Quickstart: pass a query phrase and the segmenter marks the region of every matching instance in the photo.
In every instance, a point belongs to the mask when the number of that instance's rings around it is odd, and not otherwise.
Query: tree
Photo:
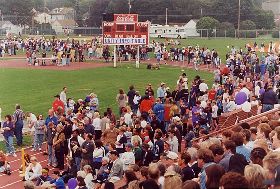
[[[117,13],[115,14],[121,13],[128,14],[129,11],[128,0],[111,0],[106,9],[106,12]]]
[[[1,8],[3,14],[5,15],[9,15],[8,20],[15,24],[27,25],[31,25],[33,13],[32,10],[35,6],[34,0],[19,0],[21,1],[15,0],[1,0],[4,2],[2,3],[1,1],[1,7],[3,4],[3,9]]]
[[[256,15],[255,16],[255,17],[251,20],[255,22],[257,30],[258,29],[273,29],[274,25],[274,15],[272,11],[266,11],[259,9],[255,10]]]
[[[235,35],[235,28],[233,24],[228,22],[223,22],[219,24],[218,23],[217,32],[217,36],[220,37],[234,37]]]
[[[87,23],[88,26],[101,26],[102,20],[103,20],[102,15],[104,13],[105,13],[109,3],[110,3],[110,0],[97,0],[93,2],[90,9],[90,15],[88,20]]]
[[[219,21],[211,17],[202,17],[197,23],[197,29],[216,29],[218,27],[219,23]]]
[[[240,29],[243,30],[255,30],[256,29],[256,25],[253,21],[249,20],[244,20],[246,21],[242,21],[240,24]]]
[[[80,1],[79,0],[75,0],[75,4],[74,8],[75,12],[75,21],[77,22],[78,26],[81,26],[82,24],[82,13],[80,7]]]

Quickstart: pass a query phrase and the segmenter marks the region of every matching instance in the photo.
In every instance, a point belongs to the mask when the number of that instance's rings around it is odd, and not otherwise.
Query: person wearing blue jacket
[[[266,65],[263,61],[260,65],[260,70],[261,74],[260,72],[261,76],[261,80],[263,80],[266,72]]]
[[[156,117],[160,122],[161,127],[163,130],[164,126],[164,106],[161,102],[161,100],[162,99],[158,98],[157,97],[156,102],[153,107],[153,112],[155,113]]]

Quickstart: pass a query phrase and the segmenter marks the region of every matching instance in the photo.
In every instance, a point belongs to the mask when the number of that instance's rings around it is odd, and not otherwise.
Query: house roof
[[[44,15],[49,15],[50,17],[50,14],[43,12],[37,12],[35,16]]]
[[[61,8],[56,8],[50,11],[49,14],[52,15],[64,15],[70,13],[71,13],[75,10],[73,8],[63,7]]]
[[[2,28],[4,24],[10,25],[14,25],[9,21],[0,21],[0,28]]]
[[[58,23],[63,27],[73,27],[77,26],[77,22],[76,24],[75,20],[73,20],[67,19],[69,20],[65,19],[67,20],[60,20],[54,21]]]

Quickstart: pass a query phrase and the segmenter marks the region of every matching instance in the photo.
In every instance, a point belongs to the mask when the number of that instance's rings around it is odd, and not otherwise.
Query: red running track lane
[[[30,69],[49,70],[68,71],[78,70],[94,68],[105,67],[111,66],[114,64],[110,63],[98,63],[80,62],[75,62],[70,64],[70,66],[61,66],[49,65],[49,63],[47,63],[47,66],[32,66],[28,65],[27,61],[25,60],[20,59],[18,60],[13,59],[9,60],[1,60],[0,58],[0,69],[3,68],[11,68]]]
[[[69,66],[55,66],[51,65],[43,66],[30,66],[28,65],[26,60],[24,59],[11,59],[13,58],[6,60],[1,60],[0,58],[0,68],[13,68],[30,69],[51,70],[62,70],[60,71],[66,70],[70,71],[71,70],[76,70],[93,68],[104,67],[113,66],[112,62],[108,63],[103,62],[99,62],[103,60],[104,59],[100,59],[94,58],[96,59],[91,60],[90,59],[91,63],[87,62],[74,62]],[[161,64],[165,64],[176,67],[181,67],[181,69],[187,69],[185,68],[194,69],[193,63],[187,64],[187,61],[181,62],[177,61],[173,61],[167,60],[169,61],[161,61]],[[208,71],[212,72],[216,69],[211,66],[213,65],[209,65],[209,70],[207,69],[207,65],[202,64],[198,66],[198,72],[201,71]],[[157,62],[156,59],[152,58],[150,60],[142,61],[139,63],[146,64],[153,64]],[[225,64],[221,64],[221,68],[225,67]],[[127,63],[129,62],[122,61],[122,63]],[[134,61],[135,60],[131,60],[130,63]],[[118,61],[116,65],[120,64]]]
[[[21,153],[20,151],[16,153],[17,155],[17,157],[8,156],[8,161],[10,162],[12,174],[9,176],[4,174],[0,174],[0,189],[22,189],[23,187],[23,183],[22,178],[21,178],[19,173],[19,169],[22,163],[21,157]],[[39,161],[42,166],[42,167],[46,167],[48,162],[47,161],[47,156],[44,156],[43,154],[43,150],[42,152],[36,151],[38,152],[31,152],[31,148],[27,148],[25,151],[25,153],[27,153],[32,156],[32,155],[36,156],[37,160]],[[45,145],[43,145],[43,149],[45,149]],[[49,167],[50,171],[52,168],[53,167]]]

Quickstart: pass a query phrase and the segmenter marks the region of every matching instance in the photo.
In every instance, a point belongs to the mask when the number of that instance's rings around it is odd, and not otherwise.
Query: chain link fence
[[[204,29],[200,30],[197,30],[198,33],[200,38],[253,38],[257,39],[258,38],[263,39],[280,38],[280,30],[240,30],[238,33],[238,30],[220,30],[212,29],[210,30]]]
[[[183,32],[178,30],[178,33],[166,33],[163,35],[156,35],[157,37],[166,38],[239,38],[258,39],[256,38],[263,39],[271,39],[273,38],[280,39],[280,30],[240,30],[238,33],[238,30],[231,30],[203,29],[198,30],[192,29],[185,29]],[[88,36],[97,35],[102,35],[102,29],[97,27],[76,27],[62,28],[62,32],[58,33],[52,28],[50,24],[46,25],[35,25],[38,27],[27,27],[22,29],[21,35],[59,35],[63,34],[78,35]],[[0,36],[3,38],[8,30],[4,28],[0,29]],[[72,32],[67,33],[68,29]],[[13,33],[14,35],[18,35],[18,33]],[[173,29],[168,31],[174,31]]]

